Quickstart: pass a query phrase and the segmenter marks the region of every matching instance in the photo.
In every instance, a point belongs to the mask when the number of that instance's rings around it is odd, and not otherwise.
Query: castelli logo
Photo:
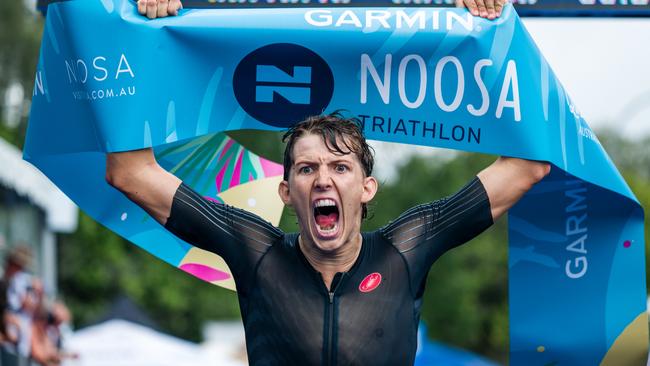
[[[368,292],[372,291],[378,287],[381,282],[382,277],[380,273],[376,272],[375,272],[366,276],[361,282],[359,286],[359,290],[362,292]]]

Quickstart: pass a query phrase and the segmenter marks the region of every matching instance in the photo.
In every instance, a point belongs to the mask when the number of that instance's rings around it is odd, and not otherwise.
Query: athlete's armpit
[[[417,206],[407,211],[390,224],[381,229],[382,234],[400,253],[407,263],[411,276],[411,288],[418,291],[431,266],[440,256],[453,247],[463,244],[478,235],[493,224],[489,199],[486,190],[479,179],[475,178],[463,188],[453,195],[427,204]]]
[[[270,223],[251,213],[235,207],[209,200],[199,194],[186,185],[181,184],[175,194],[171,208],[171,213],[164,227],[180,238],[197,247],[214,253],[222,257],[228,265],[238,283],[238,290],[241,283],[248,283],[248,276],[252,274],[256,263],[274,244],[282,240],[284,233]]]

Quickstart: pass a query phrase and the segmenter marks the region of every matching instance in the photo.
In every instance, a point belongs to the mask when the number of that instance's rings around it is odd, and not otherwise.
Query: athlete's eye
[[[335,167],[336,172],[341,173],[347,172],[348,171],[348,167],[346,165],[342,164],[337,164]]]
[[[304,167],[299,167],[298,170],[299,174],[309,174],[313,172],[313,168],[309,166],[302,166]]]

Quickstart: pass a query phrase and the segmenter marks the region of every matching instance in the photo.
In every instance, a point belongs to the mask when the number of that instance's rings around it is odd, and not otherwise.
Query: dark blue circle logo
[[[263,123],[277,127],[289,127],[309,116],[321,114],[331,100],[334,87],[333,75],[328,65],[319,55],[308,49],[298,45],[286,43],[278,43],[265,46],[255,50],[242,59],[234,72],[233,85],[235,96],[242,108],[252,117]]]

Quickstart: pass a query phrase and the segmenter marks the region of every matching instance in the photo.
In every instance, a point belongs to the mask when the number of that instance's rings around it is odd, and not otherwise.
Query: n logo
[[[332,72],[326,62],[317,54],[302,46],[285,43],[266,45],[255,50],[243,58],[236,68],[233,77],[233,87],[235,96],[240,105],[250,116],[267,125],[286,128],[310,116],[321,114],[331,101],[334,88],[334,81]]]
[[[299,66],[294,66],[292,75],[288,74],[276,67],[271,65],[258,65],[256,72],[256,80],[258,84],[256,88],[256,102],[267,103],[274,103],[274,93],[280,95],[293,104],[310,104],[311,80],[311,67]]]

